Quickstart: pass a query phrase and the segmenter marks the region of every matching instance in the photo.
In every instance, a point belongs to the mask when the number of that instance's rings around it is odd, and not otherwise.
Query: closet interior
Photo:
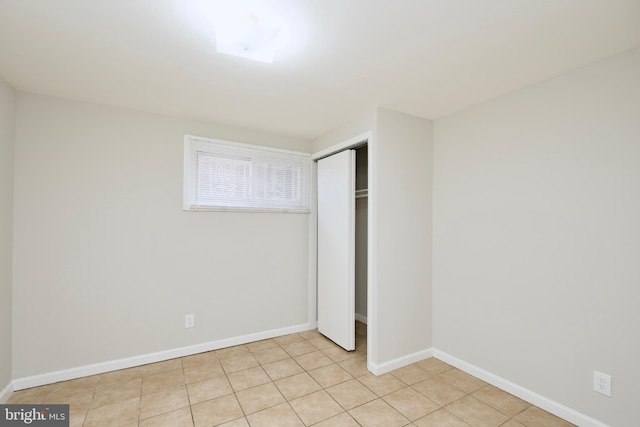
[[[368,207],[368,152],[367,145],[356,148],[356,153],[355,216],[355,318],[357,322],[367,323],[367,265]]]

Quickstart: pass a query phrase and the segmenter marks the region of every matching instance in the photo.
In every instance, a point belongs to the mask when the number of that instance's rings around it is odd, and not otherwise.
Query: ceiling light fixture
[[[216,23],[216,44],[218,53],[236,56],[261,62],[272,63],[279,45],[281,30],[279,23],[272,17],[268,17],[244,10],[233,10],[221,16]]]
[[[189,0],[181,2],[178,9],[193,30],[217,47],[217,53],[237,56],[247,59],[269,63],[274,62],[289,61],[298,56],[306,47],[308,38],[307,20],[302,12],[302,3],[297,0]]]

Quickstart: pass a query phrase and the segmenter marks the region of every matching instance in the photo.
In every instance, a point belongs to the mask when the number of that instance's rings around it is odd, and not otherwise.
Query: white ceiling
[[[434,119],[640,45],[640,0],[264,0],[260,2],[288,23],[293,42],[270,65],[217,54],[211,5],[221,0],[0,0],[0,76],[19,90],[225,124],[309,139],[352,119],[375,105],[430,119]]]

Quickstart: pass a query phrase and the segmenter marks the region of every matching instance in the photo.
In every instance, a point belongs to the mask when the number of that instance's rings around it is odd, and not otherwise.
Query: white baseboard
[[[11,381],[5,388],[0,391],[0,404],[4,404],[8,399],[14,391],[13,384]]]
[[[355,313],[355,320],[361,322],[365,324],[367,324],[367,317],[361,314],[357,313]]]
[[[433,349],[429,348],[385,362],[380,364],[376,364],[368,360],[367,365],[368,370],[375,375],[380,375],[402,367],[407,366],[418,361],[433,357]]]
[[[15,379],[12,383],[13,390],[19,390],[92,375],[100,374],[116,370],[129,368],[209,351],[276,337],[304,331],[311,329],[307,323],[294,326],[270,330],[221,340],[214,341],[147,354],[120,359],[63,370]]]
[[[609,427],[609,426],[588,416],[547,398],[521,386],[478,367],[466,362],[440,350],[433,349],[433,357],[441,360],[494,386],[518,397],[542,409],[581,427]]]

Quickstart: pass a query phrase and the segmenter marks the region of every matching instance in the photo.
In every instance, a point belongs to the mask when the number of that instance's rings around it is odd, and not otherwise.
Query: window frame
[[[242,143],[218,139],[214,139],[189,135],[184,135],[183,211],[219,211],[242,212],[289,213],[311,213],[311,180],[312,166],[311,154],[307,153],[270,147]],[[260,199],[251,194],[248,205],[201,205],[196,201],[198,180],[197,159],[198,153],[211,154],[218,157],[229,157],[228,149],[232,151],[235,149],[239,151],[237,159],[249,157],[253,165],[256,158],[267,156],[276,159],[282,159],[299,161],[302,168],[299,181],[302,206],[295,207],[287,206],[259,206]],[[258,179],[252,174],[250,186]]]

